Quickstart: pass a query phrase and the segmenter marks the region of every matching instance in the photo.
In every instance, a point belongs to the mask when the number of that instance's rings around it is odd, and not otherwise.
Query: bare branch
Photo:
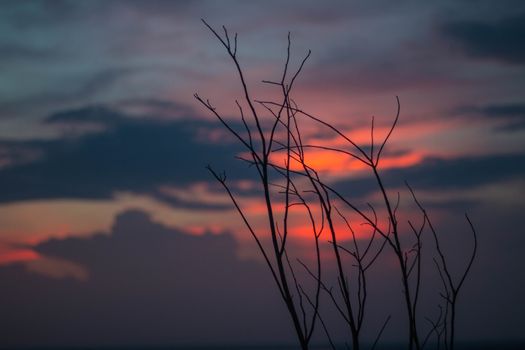
[[[375,167],[377,167],[383,150],[385,146],[393,132],[396,126],[399,119],[400,113],[400,103],[399,98],[400,97],[396,96],[397,108],[396,116],[395,117],[394,122],[393,122],[389,131],[381,145],[377,154],[375,162]]]

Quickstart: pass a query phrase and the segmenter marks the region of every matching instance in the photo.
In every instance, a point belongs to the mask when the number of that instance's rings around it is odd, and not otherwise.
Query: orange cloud
[[[0,250],[0,265],[6,265],[18,262],[32,261],[37,259],[41,256],[34,251],[30,249],[26,249],[10,248],[5,247]]]
[[[327,173],[330,175],[344,177],[346,176],[360,174],[369,168],[366,164],[346,154],[339,152],[327,150],[311,150],[305,152],[305,163],[316,170],[321,173]],[[422,152],[409,152],[409,153],[398,155],[383,155],[380,160],[380,168],[384,170],[387,169],[413,166],[419,163],[426,155]],[[302,171],[302,164],[296,160],[292,160],[290,166],[293,171]],[[285,165],[284,156],[280,159],[274,155],[273,163]]]

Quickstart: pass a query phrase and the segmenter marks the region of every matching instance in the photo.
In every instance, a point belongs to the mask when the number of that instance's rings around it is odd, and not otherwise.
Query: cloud
[[[95,234],[87,238],[72,238],[45,241],[34,247],[37,252],[55,261],[68,261],[69,269],[76,268],[75,273],[83,272],[82,279],[61,275],[63,269],[47,264],[37,268],[37,261],[30,266],[24,263],[0,267],[1,309],[2,346],[28,345],[39,346],[164,345],[199,342],[241,343],[258,339],[263,342],[271,330],[271,339],[288,339],[287,334],[293,334],[268,271],[264,265],[251,261],[241,261],[237,256],[237,244],[230,234],[207,234],[196,236],[152,222],[146,213],[131,210],[118,215],[110,234]]]
[[[483,106],[466,106],[459,108],[454,112],[457,114],[468,114],[490,119],[501,121],[498,129],[506,131],[515,131],[525,129],[525,103],[505,103],[503,104],[491,104]]]
[[[415,186],[422,188],[435,189],[448,189],[471,188],[487,184],[519,178],[522,178],[525,173],[525,154],[518,154],[514,155],[491,155],[476,157],[464,157],[452,159],[433,158],[429,158],[416,166],[405,169],[392,169],[390,174],[384,175],[391,178],[398,183],[405,179]]]
[[[508,104],[490,105],[482,108],[482,112],[488,116],[493,116],[514,117],[518,116],[521,117],[525,116],[525,104],[515,103],[517,104]]]
[[[382,173],[383,179],[388,188],[403,188],[405,180],[416,190],[462,190],[514,179],[522,179],[525,173],[525,154],[516,154],[514,155],[491,155],[475,157],[465,157],[448,159],[433,157],[426,158],[415,166],[389,169]],[[341,181],[335,184],[335,188],[344,194],[348,193],[353,196],[363,196],[378,190],[373,178],[363,178]]]
[[[141,346],[270,344],[274,342],[293,342],[293,329],[269,272],[263,263],[238,259],[237,245],[232,235],[226,233],[195,235],[156,223],[145,212],[130,210],[117,215],[110,233],[93,233],[90,237],[53,239],[39,243],[31,248],[54,263],[22,262],[0,267],[1,310],[0,326],[3,332],[0,347],[28,346],[85,346]],[[521,275],[522,265],[512,264],[509,255],[520,254],[518,249],[501,248],[511,243],[504,238],[490,245],[493,229],[514,229],[511,220],[496,224],[490,219],[488,229],[480,231],[480,257],[466,286],[465,295],[469,295],[462,307],[458,320],[462,335],[476,339],[491,326],[491,337],[505,336],[515,340],[521,333],[522,306],[518,303],[516,313],[509,316],[505,308],[520,300],[524,286],[515,276]],[[370,277],[370,309],[367,314],[374,326],[367,338],[372,340],[385,315],[391,313],[397,319],[402,312],[402,294],[398,286],[398,277],[388,262],[392,257],[386,256]],[[461,253],[470,246],[470,237],[449,227],[455,224],[447,223],[444,233],[453,232],[453,239],[445,241],[446,252],[450,252],[455,265],[463,266]],[[325,321],[332,325],[335,320],[341,327],[330,328],[334,333],[347,332],[336,312],[325,303],[323,309]],[[405,323],[398,321],[388,327],[386,339],[399,339]],[[490,307],[479,315],[479,303],[497,300],[491,298],[504,298],[494,308]],[[436,276],[427,283],[428,292],[437,297],[434,287],[440,281]],[[519,215],[521,208],[514,208],[505,215]],[[503,267],[510,274],[500,274]],[[506,319],[493,325],[493,320]],[[336,282],[326,275],[327,281]],[[426,313],[426,304],[421,306]]]
[[[441,30],[443,35],[461,46],[465,53],[473,57],[494,59],[504,63],[525,65],[525,47],[523,44],[523,37],[525,37],[525,13],[518,13],[511,16],[504,17],[494,21],[482,20],[463,20],[451,21],[444,24]]]
[[[57,112],[50,115],[44,119],[44,123],[55,124],[60,123],[69,124],[96,123],[100,123],[107,126],[115,126],[120,123],[124,123],[126,121],[126,117],[121,113],[103,106],[87,106],[81,108],[62,111]]]
[[[103,95],[110,95],[112,87],[118,83],[122,83],[124,78],[138,72],[136,68],[117,67],[110,67],[94,71],[80,72],[72,73],[62,79],[55,75],[49,75],[49,84],[45,84],[45,89],[33,92],[34,86],[40,83],[28,84],[22,83],[23,89],[14,88],[12,89],[15,93],[13,98],[8,98],[0,102],[0,118],[13,118],[13,116],[17,116],[21,118],[26,118],[28,114],[40,114],[42,110],[47,110],[65,106],[74,105],[78,103],[84,103],[85,99],[103,99]],[[22,74],[29,74],[26,71]],[[7,73],[12,74],[11,70]],[[22,82],[26,80],[21,78]]]
[[[247,166],[233,159],[240,149],[223,137],[220,142],[204,136],[216,129],[223,129],[217,123],[194,119],[160,120],[153,118],[133,118],[105,107],[92,106],[53,114],[46,119],[47,124],[65,127],[65,137],[53,140],[4,141],[2,146],[8,150],[13,149],[33,150],[40,155],[31,161],[6,167],[0,171],[0,202],[37,199],[70,198],[110,198],[114,192],[121,191],[159,195],[159,199],[168,200],[158,192],[159,186],[170,185],[177,187],[213,179],[204,166],[210,164],[219,170],[226,170],[232,181],[246,176]],[[82,128],[87,126],[96,127],[85,133],[71,132],[72,128]]]

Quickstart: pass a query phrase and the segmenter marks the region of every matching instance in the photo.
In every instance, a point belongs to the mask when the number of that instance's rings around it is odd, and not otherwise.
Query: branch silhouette
[[[281,75],[278,79],[261,81],[278,89],[277,101],[253,99],[238,57],[238,34],[231,36],[226,27],[222,26],[222,34],[202,19],[207,28],[225,49],[235,68],[242,90],[243,98],[234,102],[245,132],[238,132],[229,120],[208,100],[196,93],[194,97],[206,109],[215,116],[248,153],[235,157],[257,170],[252,174],[260,190],[260,200],[264,204],[266,220],[262,225],[253,218],[237,199],[238,195],[227,181],[225,173],[220,174],[208,165],[208,170],[225,191],[257,246],[270,272],[288,313],[301,349],[309,349],[319,326],[331,349],[337,349],[322,307],[325,302],[331,304],[348,331],[351,348],[357,350],[363,348],[362,335],[366,324],[370,290],[369,271],[378,264],[382,255],[389,251],[394,254],[402,285],[402,295],[407,322],[407,350],[422,350],[434,336],[437,346],[453,350],[456,336],[456,314],[458,295],[474,263],[477,251],[477,233],[469,217],[465,216],[473,236],[473,250],[464,271],[457,280],[452,277],[450,264],[442,249],[439,237],[425,209],[410,186],[406,183],[408,191],[420,214],[418,225],[412,218],[407,220],[408,230],[401,229],[400,192],[393,198],[386,187],[382,168],[384,153],[399,121],[401,110],[399,97],[395,97],[396,111],[385,136],[377,143],[375,116],[371,120],[369,145],[361,145],[339,127],[301,109],[292,97],[297,80],[312,53],[308,51],[295,70],[291,73],[291,36],[288,32],[286,55]],[[356,203],[340,192],[321,171],[314,166],[309,155],[313,149],[346,156],[363,164],[374,182],[380,199],[379,203]],[[426,248],[436,267],[442,286],[440,312],[436,320],[424,318],[430,326],[422,338],[418,305],[423,283],[423,245],[428,230],[434,243],[434,250]],[[307,226],[314,251],[314,262],[310,264],[306,261],[293,257],[290,248],[293,224],[291,216],[299,216]],[[329,146],[310,141],[304,142],[302,125],[307,122],[333,133],[342,141],[341,146]],[[331,281],[322,271],[326,264],[320,250],[323,243],[327,244],[334,262],[336,277]],[[375,349],[392,317],[387,314],[370,348]],[[359,240],[355,230],[357,226],[370,230],[368,238]],[[298,266],[304,272],[305,280],[299,275]],[[325,241],[321,238],[324,231],[329,238]],[[344,240],[346,234],[351,238]]]

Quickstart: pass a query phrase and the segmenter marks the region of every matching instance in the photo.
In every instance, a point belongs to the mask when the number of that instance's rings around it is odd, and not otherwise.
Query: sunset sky
[[[235,101],[243,96],[232,61],[201,20],[238,34],[238,54],[254,99],[276,99],[275,87],[260,82],[279,79],[286,56],[287,34],[291,33],[291,66],[297,67],[310,48],[312,53],[296,83],[293,97],[302,109],[331,123],[367,148],[372,115],[378,139],[384,137],[396,113],[396,95],[401,103],[400,121],[387,147],[381,169],[390,193],[406,193],[404,181],[409,181],[447,239],[450,257],[461,264],[470,244],[464,213],[468,212],[479,232],[479,257],[467,283],[459,318],[460,340],[523,340],[525,250],[525,4],[521,1],[285,1],[3,1],[0,5],[0,297],[0,345],[96,345],[290,342],[294,339],[281,301],[245,227],[227,197],[204,167],[224,170],[254,223],[265,220],[254,171],[234,158],[244,151],[193,95],[197,91],[234,125],[241,126]],[[308,158],[341,192],[362,203],[377,201],[377,191],[364,168],[346,156],[316,150]],[[340,138],[317,125],[305,123],[305,140],[334,147],[343,146]],[[301,254],[303,236],[298,227],[294,248]],[[398,328],[393,324],[386,339],[398,339]]]

